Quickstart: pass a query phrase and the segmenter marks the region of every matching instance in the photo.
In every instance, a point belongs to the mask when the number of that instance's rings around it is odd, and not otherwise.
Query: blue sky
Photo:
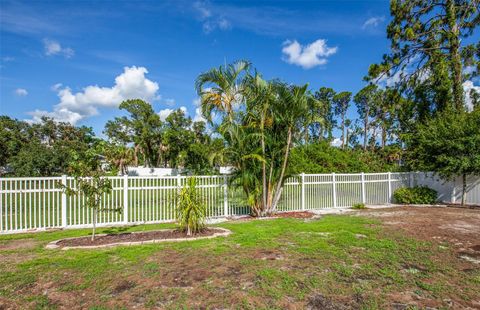
[[[266,78],[278,78],[293,83],[309,83],[312,91],[324,86],[355,92],[364,86],[362,79],[371,63],[378,62],[390,46],[384,31],[389,19],[389,1],[129,1],[0,1],[0,113],[20,119],[34,119],[45,114],[80,125],[92,126],[99,135],[106,121],[120,114],[117,107],[122,99],[137,96],[151,101],[156,111],[166,115],[169,109],[185,107],[191,116],[195,117],[195,98],[194,81],[198,74],[213,67],[239,59],[249,59]],[[353,106],[349,113],[352,118],[355,114]]]

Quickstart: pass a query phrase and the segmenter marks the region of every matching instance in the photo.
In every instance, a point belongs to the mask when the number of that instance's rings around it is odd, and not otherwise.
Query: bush
[[[371,151],[366,152],[361,149],[343,149],[332,146],[326,141],[309,144],[296,146],[292,150],[288,166],[289,174],[310,173],[349,173],[366,172],[364,173],[391,171],[397,171],[400,169],[395,160],[389,162],[388,158],[395,158],[392,154],[394,150],[387,149],[383,150]]]
[[[393,196],[396,203],[405,204],[434,204],[437,200],[437,192],[429,187],[423,186],[417,186],[412,188],[400,188],[395,191]]]
[[[177,204],[176,208],[177,218],[177,222],[180,230],[187,233],[188,236],[197,234],[205,228],[206,210],[206,205],[198,192],[196,186],[197,182],[195,177],[191,177],[186,180],[186,184],[180,191],[177,196]]]
[[[352,209],[366,209],[366,207],[364,203],[356,203],[358,204],[354,204],[352,207]]]

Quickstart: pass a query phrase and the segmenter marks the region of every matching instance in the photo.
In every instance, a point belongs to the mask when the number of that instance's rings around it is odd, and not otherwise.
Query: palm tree
[[[199,75],[196,80],[195,85],[196,90],[199,95],[201,100],[202,112],[206,119],[212,122],[212,113],[218,112],[227,114],[230,121],[233,121],[233,113],[235,106],[243,101],[243,85],[244,75],[249,71],[250,63],[246,61],[238,61],[226,66],[212,69]]]
[[[276,182],[276,188],[273,197],[272,204],[268,208],[269,212],[274,212],[278,204],[281,194],[285,177],[286,170],[293,137],[302,127],[302,120],[307,111],[308,95],[308,84],[301,86],[292,85],[292,86],[281,83],[276,84],[277,92],[277,100],[275,100],[275,111],[276,117],[281,124],[286,127],[286,140],[284,146],[284,153],[280,170],[280,174]]]
[[[299,135],[304,127],[308,102],[314,100],[307,90],[308,85],[300,86],[292,86],[276,81],[266,81],[256,72],[252,75],[249,71],[249,62],[241,61],[228,66],[215,68],[197,77],[196,86],[197,91],[201,97],[202,111],[205,116],[223,138],[225,142],[225,148],[222,154],[226,161],[235,167],[231,180],[234,185],[241,187],[246,195],[248,204],[254,215],[261,216],[274,212],[280,198],[284,181],[287,176],[287,168],[290,151],[294,141]],[[213,112],[221,113],[222,117],[220,124],[214,124],[212,117]]]
[[[272,123],[271,106],[272,102],[275,98],[273,84],[262,79],[262,77],[256,72],[254,76],[250,76],[246,79],[245,96],[247,99],[247,109],[246,120],[250,126],[257,128],[260,132],[261,152],[263,160],[262,161],[262,201],[263,207],[267,206],[267,193],[268,189],[267,185],[266,166],[266,146],[265,127],[271,127]]]

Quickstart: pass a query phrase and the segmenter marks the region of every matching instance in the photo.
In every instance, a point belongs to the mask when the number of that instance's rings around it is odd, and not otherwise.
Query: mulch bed
[[[207,228],[200,233],[191,236],[187,236],[186,233],[175,230],[168,230],[150,231],[129,233],[125,233],[101,235],[96,236],[94,241],[92,243],[91,237],[84,237],[65,239],[59,241],[55,244],[61,247],[93,246],[112,244],[118,243],[137,242],[155,240],[178,239],[182,238],[185,239],[211,236],[217,233],[223,233],[223,230],[212,228]]]
[[[302,219],[311,218],[315,216],[315,214],[311,212],[303,211],[301,212],[284,212],[275,214],[275,217],[286,218],[297,218]]]
[[[255,217],[250,215],[235,219],[238,222],[256,220],[264,220],[280,218],[290,218],[307,219],[312,218],[317,215],[316,214],[306,211],[294,211],[290,212],[282,212],[276,213],[272,215],[263,217]]]

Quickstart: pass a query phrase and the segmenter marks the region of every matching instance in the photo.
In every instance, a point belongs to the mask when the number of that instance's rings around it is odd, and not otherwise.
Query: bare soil
[[[104,245],[128,242],[137,242],[155,240],[177,239],[182,238],[193,238],[211,236],[216,233],[224,232],[223,230],[211,228],[207,228],[199,233],[189,236],[184,232],[176,230],[167,230],[153,231],[129,233],[110,234],[97,236],[93,242],[90,237],[84,237],[64,239],[57,242],[56,244],[61,247],[93,246]]]
[[[404,231],[409,235],[417,239],[431,241],[442,244],[447,244],[455,249],[459,257],[480,264],[480,213],[477,209],[459,208],[437,207],[399,207],[387,211],[381,210],[371,210],[357,213],[366,216],[381,217],[382,221],[385,226]]]
[[[380,218],[385,226],[404,231],[410,236],[423,240],[441,242],[445,241],[453,244],[460,249],[475,247],[474,248],[480,247],[480,212],[476,209],[459,208],[437,207],[411,207],[407,206],[384,209],[369,209],[357,212],[354,214],[365,216]]]
[[[311,218],[315,216],[315,214],[311,212],[304,211],[302,212],[284,212],[276,214],[275,217],[286,218],[295,218],[304,219]]]

